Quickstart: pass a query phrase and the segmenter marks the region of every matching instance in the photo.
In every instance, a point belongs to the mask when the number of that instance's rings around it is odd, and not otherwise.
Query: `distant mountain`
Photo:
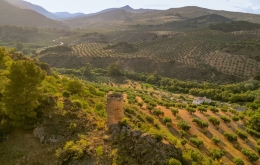
[[[93,15],[81,17],[82,18],[77,18],[63,21],[65,24],[73,28],[84,28],[89,27],[93,28],[97,27],[101,27],[105,25],[107,26],[107,27],[115,25],[113,24],[118,24],[122,22],[132,22],[131,16],[135,14],[128,12],[127,12],[124,10],[114,10],[110,11],[106,11],[108,12]]]
[[[28,2],[27,1],[19,0],[4,0],[12,5],[13,5],[22,9],[28,9],[33,10],[39,13],[40,14],[44,15],[46,17],[50,18],[54,20],[61,20],[74,18],[81,17],[85,15],[84,13],[77,13],[73,14],[66,12],[60,12],[52,13],[48,11],[42,7]]]
[[[233,22],[232,20],[220,15],[216,14],[209,14],[211,15],[206,15],[189,19],[182,21],[173,21],[165,24],[165,26],[169,27],[178,28],[195,28],[206,27],[210,25],[213,25],[221,23],[228,23]]]
[[[42,15],[32,10],[25,9],[21,9],[10,4],[4,1],[0,1],[0,24],[3,25],[10,25],[23,26],[42,27],[61,28],[63,29],[68,28],[67,26],[62,23],[58,21],[53,20]]]
[[[125,6],[120,8],[112,8],[106,9],[96,13],[94,14],[99,14],[108,12],[118,10],[122,10],[132,13],[138,14],[145,13],[150,11],[154,11],[154,9],[134,9],[128,5]]]
[[[68,19],[82,17],[87,15],[83,13],[76,13],[62,12],[57,12],[52,14],[54,15],[60,19]]]
[[[60,18],[58,17],[52,13],[48,11],[42,7],[28,2],[21,0],[4,0],[9,3],[10,3],[10,4],[20,8],[23,9],[29,9],[37,12],[45,16],[46,17],[56,20],[57,20]]]

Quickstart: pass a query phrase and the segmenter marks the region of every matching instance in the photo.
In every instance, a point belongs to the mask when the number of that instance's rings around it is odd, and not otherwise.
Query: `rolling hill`
[[[32,10],[25,9],[21,9],[10,4],[4,1],[0,1],[0,24],[3,25],[10,25],[23,26],[42,27],[46,27],[63,29],[67,29],[68,27],[62,23],[57,21],[55,21],[40,14]]]
[[[72,13],[74,14],[67,12],[57,12],[53,13],[48,11],[42,7],[38,5],[33,4],[23,0],[4,0],[7,2],[13,5],[22,9],[27,9],[35,11],[38,13],[43,15],[48,18],[55,20],[61,20],[74,18],[81,17],[85,15],[84,13]]]
[[[173,8],[166,10],[144,10],[145,12],[135,12],[138,11],[144,11],[140,9],[135,10],[128,6],[124,7],[115,9],[109,9],[93,14],[91,14],[85,17],[73,19],[64,22],[69,26],[73,28],[78,28],[76,27],[85,28],[98,27],[100,28],[105,26],[112,27],[116,27],[134,25],[163,25],[175,21],[185,21],[187,20],[192,21],[193,17],[196,21],[196,19],[208,19],[214,20],[213,19],[217,22],[221,23],[221,21],[225,21],[230,22],[230,20],[235,21],[246,21],[254,23],[260,23],[260,19],[258,15],[254,14],[243,13],[235,12],[223,11],[213,10],[192,6],[185,7],[179,8]],[[106,16],[104,13],[117,17],[117,14],[121,9],[129,14],[124,14],[124,18],[127,17],[129,21],[124,21],[124,19],[120,19],[119,21],[111,23],[112,24],[107,24],[107,22],[101,23],[100,20],[106,20]],[[87,21],[91,21],[91,24],[87,23]],[[217,16],[220,20],[217,21]],[[210,16],[212,18],[206,18]]]

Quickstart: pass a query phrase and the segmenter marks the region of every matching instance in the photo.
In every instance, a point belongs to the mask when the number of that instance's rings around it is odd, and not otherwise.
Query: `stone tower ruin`
[[[124,117],[124,112],[123,105],[124,107],[123,95],[121,94],[108,94],[107,97],[107,105],[106,109],[107,113],[107,121],[108,127],[118,123],[119,122],[123,121]]]

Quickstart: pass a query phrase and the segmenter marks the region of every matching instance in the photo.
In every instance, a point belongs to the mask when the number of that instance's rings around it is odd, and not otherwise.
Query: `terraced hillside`
[[[147,69],[141,70],[137,70],[139,64],[135,62],[139,59],[144,59],[156,64],[158,73],[167,76],[188,79],[189,76],[179,76],[184,73],[190,75],[188,72],[192,73],[190,68],[194,68],[194,72],[200,72],[194,77],[189,77],[193,79],[211,81],[224,82],[227,77],[235,81],[240,80],[251,79],[258,75],[259,62],[248,55],[246,51],[239,55],[232,53],[224,52],[228,46],[245,39],[253,40],[258,38],[259,30],[242,31],[234,32],[223,32],[205,28],[189,31],[163,30],[134,30],[116,31],[101,33],[87,33],[73,40],[67,40],[67,42],[73,50],[67,53],[51,52],[39,55],[38,58],[43,61],[50,63],[52,66],[63,67],[72,67],[85,65],[83,63],[95,59],[99,59],[99,63],[92,63],[96,67],[106,68],[109,64],[108,61],[116,60],[121,63],[123,69],[150,72],[156,71],[147,65]],[[168,67],[163,66],[166,62]],[[74,62],[70,62],[72,57]],[[166,71],[172,71],[171,74]]]

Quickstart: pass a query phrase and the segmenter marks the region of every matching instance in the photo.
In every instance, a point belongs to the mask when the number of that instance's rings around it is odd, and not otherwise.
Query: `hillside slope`
[[[23,26],[42,27],[49,27],[54,28],[67,29],[68,27],[62,23],[48,18],[32,10],[25,9],[21,9],[10,4],[4,1],[0,1],[0,24],[3,25],[10,25]]]

